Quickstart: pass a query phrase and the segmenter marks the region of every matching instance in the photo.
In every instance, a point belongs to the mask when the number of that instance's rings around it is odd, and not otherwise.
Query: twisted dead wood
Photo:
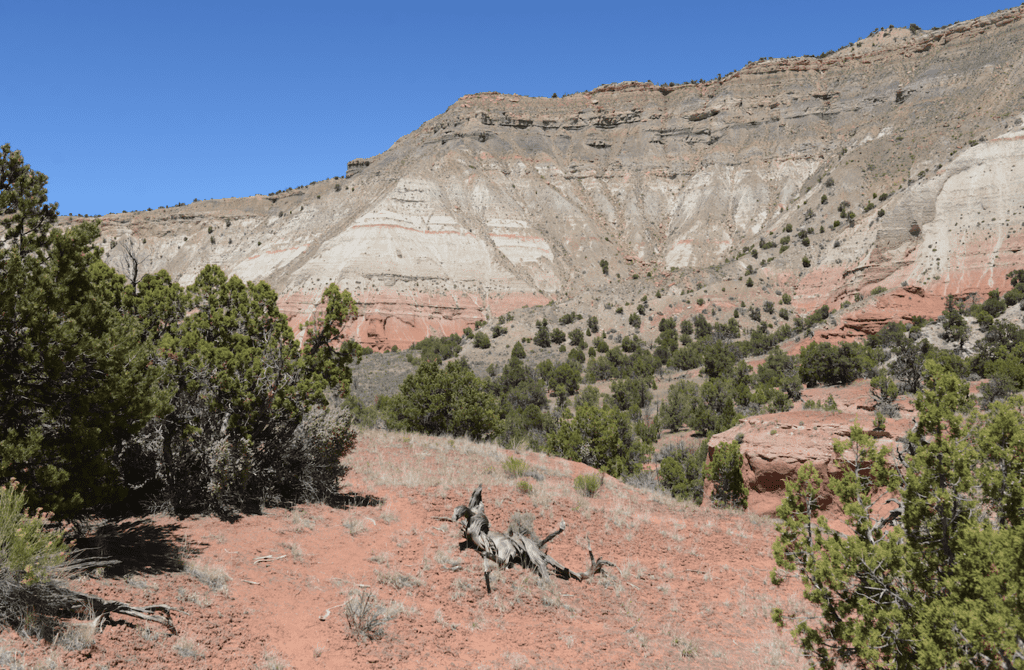
[[[582,581],[592,578],[607,566],[614,568],[614,564],[601,558],[595,560],[588,537],[588,550],[591,565],[582,573],[572,570],[547,554],[544,547],[566,529],[565,522],[561,522],[559,528],[538,543],[512,527],[507,534],[491,530],[484,509],[481,483],[473,492],[467,505],[460,505],[454,510],[451,521],[457,523],[466,520],[466,525],[462,528],[467,544],[477,550],[483,557],[485,581],[488,592],[491,592],[489,576],[494,569],[504,569],[515,562],[546,580],[550,577],[549,568],[561,578]]]

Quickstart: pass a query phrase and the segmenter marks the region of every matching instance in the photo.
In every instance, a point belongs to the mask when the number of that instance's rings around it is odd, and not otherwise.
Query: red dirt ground
[[[176,637],[153,624],[114,615],[115,623],[93,638],[73,626],[53,646],[6,631],[0,638],[0,666],[16,668],[366,668],[662,668],[666,667],[785,668],[802,665],[789,633],[778,631],[768,617],[773,606],[812,613],[801,601],[799,584],[790,578],[781,588],[769,585],[774,521],[751,513],[700,508],[608,478],[593,499],[574,491],[572,479],[590,468],[533,453],[520,454],[531,467],[533,493],[522,493],[501,467],[511,453],[487,443],[365,430],[347,464],[352,468],[343,482],[350,506],[305,505],[290,509],[274,509],[230,523],[203,516],[179,520],[162,515],[132,520],[104,530],[102,547],[127,562],[103,575],[78,578],[73,589],[140,605],[163,603],[175,608]],[[446,519],[480,482],[492,528],[506,530],[514,513],[532,514],[535,532],[542,537],[565,521],[568,529],[547,546],[552,556],[578,571],[588,565],[587,537],[596,554],[617,565],[589,583],[553,579],[547,584],[516,566],[492,578],[493,594],[486,593],[480,556],[470,550],[460,551],[461,533]],[[361,591],[369,589],[392,616],[383,639],[365,642],[352,635],[343,605]],[[254,564],[263,555],[276,559]]]

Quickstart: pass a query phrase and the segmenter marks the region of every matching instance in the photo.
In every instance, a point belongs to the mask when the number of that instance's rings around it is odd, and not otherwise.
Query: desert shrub
[[[628,414],[612,406],[599,407],[595,404],[581,403],[576,408],[575,417],[566,411],[555,430],[548,434],[544,450],[552,455],[581,462],[604,471],[616,478],[636,472],[652,451],[651,447],[636,436],[632,422]]]
[[[474,348],[485,349],[489,349],[491,344],[490,339],[486,333],[481,330],[476,333],[474,337]]]
[[[527,495],[531,495],[534,490],[532,483],[527,480],[521,480],[517,482],[516,487],[519,492]]]
[[[742,456],[738,443],[734,441],[720,444],[713,450],[710,463],[706,463],[704,477],[712,483],[711,500],[717,505],[741,507],[745,509],[747,505],[748,489],[743,480],[741,471],[742,463]]]
[[[666,400],[659,409],[659,416],[662,425],[674,432],[679,430],[690,421],[698,405],[702,403],[700,396],[700,388],[695,382],[683,380],[670,386]]]
[[[462,350],[461,339],[458,335],[453,334],[446,337],[429,336],[421,341],[410,346],[410,349],[421,352],[421,360],[430,360],[443,361],[456,357]]]
[[[228,279],[217,266],[207,266],[187,290],[171,283],[165,272],[144,278],[139,287],[139,301],[146,307],[144,327],[147,332],[165,330],[161,337],[163,382],[172,392],[171,409],[152,419],[142,432],[122,444],[118,461],[126,481],[141,495],[168,500],[177,512],[210,511],[229,516],[258,505],[322,497],[335,493],[340,468],[338,458],[352,448],[351,416],[345,409],[327,409],[326,391],[332,386],[344,392],[350,378],[349,365],[358,352],[355,342],[341,342],[340,326],[356,313],[351,295],[330,284],[324,295],[324,310],[307,324],[307,341],[301,350],[284,316],[276,308],[277,295],[267,284]]]
[[[581,348],[585,346],[585,341],[583,331],[579,328],[574,328],[568,335],[569,342],[571,346]]]
[[[578,320],[582,319],[582,315],[574,312],[570,312],[560,316],[559,321],[559,325],[569,325],[573,323]]]
[[[988,293],[988,297],[981,305],[981,309],[990,314],[993,318],[1001,315],[1007,308],[1007,304],[1005,301],[1000,299],[998,290],[993,290]]]
[[[407,430],[432,434],[466,435],[474,439],[486,439],[495,433],[499,426],[498,404],[492,394],[488,392],[485,382],[477,378],[464,360],[457,359],[450,362],[443,368],[435,361],[427,361],[405,380],[396,396],[381,398],[377,403],[391,429]]]
[[[630,411],[634,409],[643,409],[649,405],[653,397],[651,389],[656,387],[653,377],[633,377],[612,381],[610,388],[611,394],[609,400],[622,411]]]
[[[940,323],[942,327],[942,335],[943,339],[956,345],[958,351],[962,351],[963,348],[970,336],[970,326],[959,311],[955,309],[946,309],[940,319]]]
[[[153,342],[143,340],[138,323],[132,316],[133,286],[102,261],[97,221],[57,228],[57,205],[47,202],[47,177],[24,162],[21,153],[4,144],[0,149],[0,341],[4,355],[0,371],[0,482],[16,476],[24,485],[28,504],[70,519],[98,506],[119,501],[126,494],[116,465],[115,446],[141,428],[151,416],[166,407],[167,394],[157,386],[160,369],[152,364]],[[138,282],[137,265],[130,280]],[[121,245],[126,254],[132,245]]]
[[[505,474],[511,478],[519,478],[524,476],[528,469],[526,461],[522,459],[513,456],[509,456],[504,462],[502,467]]]
[[[690,427],[699,433],[708,436],[726,430],[736,423],[738,418],[732,396],[733,386],[731,380],[715,378],[706,381],[701,387],[701,403],[696,406],[689,422]]]
[[[522,343],[517,341],[512,349],[511,356],[518,359],[525,359],[526,355],[524,347],[523,348]]]
[[[919,388],[923,376],[925,355],[929,348],[927,341],[923,341],[920,345],[906,337],[902,337],[896,340],[892,349],[893,357],[889,364],[889,371],[905,392],[916,393]]]
[[[636,328],[640,328],[641,324],[641,318],[640,314],[636,313],[631,313],[628,319],[629,326]]]
[[[1024,354],[1024,344],[1019,344],[1011,351],[985,366],[986,375],[989,379],[988,383],[982,385],[981,390],[982,397],[986,404],[1012,395],[1024,388],[1024,363],[1021,358]]]
[[[847,343],[836,346],[826,343],[810,342],[800,353],[800,379],[809,386],[826,385],[847,385],[874,366],[875,361],[870,354],[868,348],[863,345]]]
[[[704,467],[707,456],[708,448],[707,440],[702,440],[697,444],[688,446],[680,445],[670,449],[659,465],[658,476],[662,486],[670,492],[676,499],[691,501],[698,505],[703,502],[704,482]]]
[[[533,337],[533,343],[537,346],[543,348],[547,348],[551,346],[551,334],[548,327],[548,323],[546,318],[536,321],[536,331]]]
[[[885,374],[883,373],[872,378],[870,382],[871,393],[876,401],[876,412],[880,413],[884,416],[894,418],[898,416],[898,411],[895,402],[899,394],[899,390],[897,384]]]
[[[738,347],[734,344],[715,340],[710,342],[703,341],[694,345],[701,351],[703,362],[702,374],[710,378],[727,377],[740,359],[740,353]]]
[[[348,600],[345,605],[345,613],[351,635],[356,638],[365,641],[380,639],[387,635],[387,625],[393,618],[385,606],[378,602],[376,595],[367,589],[360,589],[359,593]]]
[[[765,386],[781,390],[792,400],[799,400],[802,393],[802,386],[799,374],[797,357],[787,355],[777,345],[770,350],[765,362],[759,367],[755,382],[760,386]]]
[[[577,476],[574,481],[574,487],[576,491],[588,497],[594,497],[603,484],[603,475],[592,474],[581,475]]]
[[[0,553],[0,573],[26,585],[32,585],[52,579],[55,572],[67,562],[68,552],[63,533],[59,528],[48,526],[53,514],[38,510],[33,514],[29,514],[26,508],[28,503],[24,487],[13,479],[4,485],[0,485]],[[3,606],[0,603],[0,618],[4,617]]]

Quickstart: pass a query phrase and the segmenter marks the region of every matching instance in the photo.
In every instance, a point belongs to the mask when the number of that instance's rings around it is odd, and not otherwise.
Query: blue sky
[[[348,160],[376,155],[465,95],[485,90],[541,96],[571,93],[622,80],[685,81],[724,74],[760,57],[815,54],[845,45],[882,26],[916,24],[925,29],[983,15],[1012,5],[987,0],[758,2],[501,2],[397,3],[364,2],[37,2],[9,2],[3,12],[6,69],[0,93],[0,142],[21,150],[27,161],[50,177],[50,199],[60,202],[60,212],[95,215],[218,197],[248,196],[344,174]]]

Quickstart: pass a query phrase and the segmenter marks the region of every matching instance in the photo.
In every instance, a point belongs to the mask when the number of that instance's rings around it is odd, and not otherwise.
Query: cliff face
[[[361,319],[352,327],[359,339],[374,346],[407,345],[431,333],[455,333],[478,319],[588,291],[616,291],[616,274],[679,278],[689,269],[710,267],[730,277],[759,262],[739,255],[741,248],[794,231],[790,250],[762,251],[759,280],[792,293],[797,307],[821,304],[876,285],[914,284],[935,295],[1005,289],[1005,271],[1018,265],[1024,234],[1024,9],[1017,8],[934,31],[884,30],[826,57],[761,60],[714,82],[659,86],[631,81],[553,100],[490,93],[467,96],[377,157],[351,161],[348,176],[269,196],[201,202],[174,208],[104,217],[106,240],[142,239],[148,270],[165,268],[186,284],[211,261],[245,279],[266,279],[280,292],[282,306],[298,325],[328,282],[350,289],[360,303]],[[832,229],[844,200],[857,218]],[[811,226],[810,245],[799,245],[794,233]],[[599,259],[610,261],[610,277],[601,274]]]

